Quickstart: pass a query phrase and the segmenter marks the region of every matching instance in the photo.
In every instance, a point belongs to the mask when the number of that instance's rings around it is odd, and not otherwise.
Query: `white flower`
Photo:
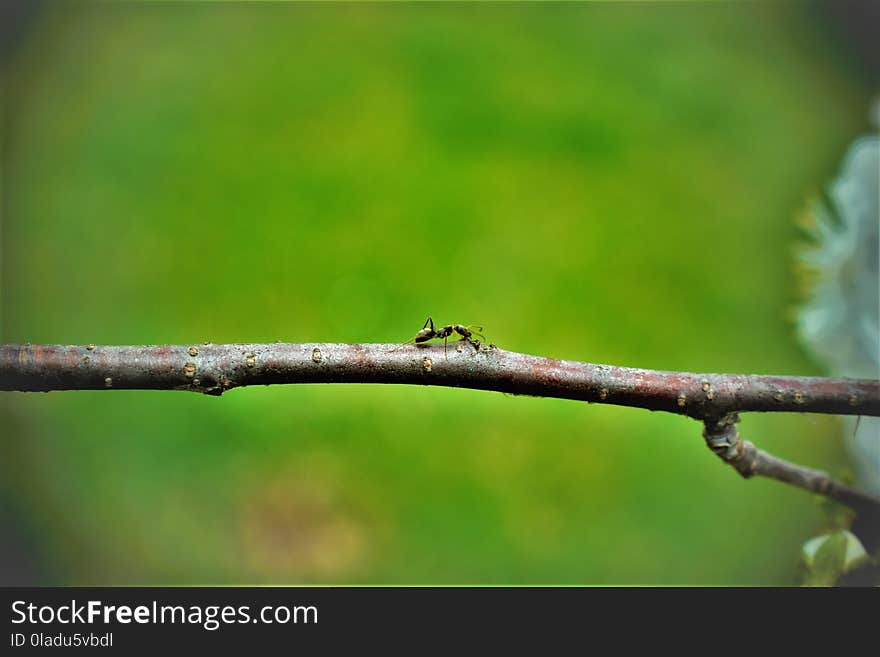
[[[811,231],[815,246],[803,252],[802,261],[817,276],[809,298],[800,310],[798,317],[798,331],[805,344],[826,366],[833,376],[880,379],[880,239],[880,137],[868,136],[859,139],[851,146],[844,160],[841,172],[829,187],[827,203],[817,203],[812,209]],[[852,441],[861,483],[866,488],[880,493],[880,418],[861,418]]]

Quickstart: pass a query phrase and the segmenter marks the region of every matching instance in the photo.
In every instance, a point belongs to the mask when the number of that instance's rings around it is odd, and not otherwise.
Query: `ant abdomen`
[[[429,316],[422,328],[414,337],[406,342],[421,344],[433,339],[444,339],[444,355],[446,352],[446,346],[448,337],[455,333],[461,336],[461,341],[466,341],[479,351],[481,342],[473,338],[473,334],[483,337],[479,332],[483,329],[480,327],[475,327],[476,331],[471,330],[471,328],[460,324],[448,325],[438,328],[435,327],[433,319]]]
[[[434,338],[436,333],[431,329],[423,329],[418,332],[414,339],[414,342],[419,343],[425,342]]]

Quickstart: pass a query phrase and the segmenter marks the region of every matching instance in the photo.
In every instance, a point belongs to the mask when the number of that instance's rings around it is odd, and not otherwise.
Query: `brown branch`
[[[807,412],[856,415],[880,415],[880,380],[835,379],[808,377],[685,373],[621,367],[546,358],[486,347],[477,350],[467,342],[453,342],[446,351],[443,345],[355,344],[218,344],[159,346],[136,346],[0,345],[0,390],[38,391],[84,389],[152,389],[189,390],[217,395],[234,387],[291,383],[373,383],[434,385],[490,390],[515,394],[563,398],[665,411],[702,419],[737,411]]]
[[[478,348],[466,341],[442,345],[290,343],[150,346],[0,345],[0,390],[35,391],[99,389],[149,389],[188,390],[216,395],[238,386],[295,383],[376,383],[450,386],[621,405],[690,416],[706,423],[704,435],[710,447],[744,476],[766,476],[824,495],[859,511],[880,511],[880,500],[832,480],[827,474],[775,458],[740,439],[736,426],[739,411],[800,412],[880,416],[880,380],[835,379],[811,377],[687,373],[641,369],[553,359],[505,351],[494,346]]]
[[[704,421],[704,437],[709,447],[723,460],[731,465],[745,478],[764,476],[828,497],[854,510],[858,516],[850,528],[859,538],[867,550],[872,553],[880,548],[880,498],[848,486],[833,479],[826,473],[786,461],[757,448],[749,441],[741,439],[737,427],[740,418],[735,412],[719,418],[709,418]]]
[[[880,510],[880,499],[845,485],[832,479],[827,473],[785,461],[757,448],[749,441],[741,439],[737,427],[740,418],[735,412],[719,418],[713,418],[705,420],[703,434],[708,446],[723,460],[731,465],[746,479],[756,475],[775,479],[833,499],[857,511]]]

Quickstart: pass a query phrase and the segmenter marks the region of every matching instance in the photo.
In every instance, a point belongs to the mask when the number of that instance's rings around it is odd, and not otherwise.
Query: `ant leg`
[[[405,346],[411,344],[415,344],[417,335],[413,337],[404,342],[399,344],[398,346],[392,349],[391,349],[389,353],[392,352],[397,351],[401,346]]]

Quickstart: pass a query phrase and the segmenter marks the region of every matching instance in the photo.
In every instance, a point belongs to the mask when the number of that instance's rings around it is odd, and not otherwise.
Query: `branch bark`
[[[420,345],[307,343],[167,345],[153,346],[0,345],[0,390],[37,391],[85,389],[151,389],[188,390],[216,395],[239,386],[296,383],[373,383],[435,385],[499,391],[506,393],[561,398],[665,411],[701,419],[738,411],[806,412],[857,415],[880,415],[880,380],[834,379],[811,377],[687,373],[622,367],[539,357],[488,347],[476,348],[458,340],[445,349],[441,344]]]
[[[739,412],[799,412],[880,416],[880,380],[837,379],[813,377],[689,373],[651,370],[544,358],[458,341],[446,348],[442,345],[308,343],[167,345],[159,346],[0,345],[0,390],[27,391],[122,389],[188,390],[213,395],[241,386],[298,383],[381,383],[449,386],[620,405],[685,415],[705,422],[704,436],[711,449],[744,476],[766,476],[834,499],[860,513],[880,513],[880,499],[834,481],[827,474],[778,459],[740,438],[736,428]]]

